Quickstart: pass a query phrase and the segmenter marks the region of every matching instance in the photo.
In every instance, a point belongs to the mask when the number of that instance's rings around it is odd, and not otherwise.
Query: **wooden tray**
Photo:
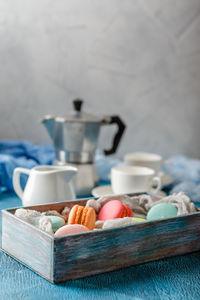
[[[110,271],[137,264],[200,250],[200,212],[190,214],[163,220],[153,221],[110,229],[105,229],[97,231],[93,231],[62,237],[55,237],[18,218],[14,214],[16,209],[2,210],[2,249],[8,254],[31,269],[50,281],[56,283],[69,280]],[[26,208],[40,211],[51,210],[55,209],[60,211],[66,206],[71,207],[76,204],[85,205],[88,199],[66,202],[26,207]]]

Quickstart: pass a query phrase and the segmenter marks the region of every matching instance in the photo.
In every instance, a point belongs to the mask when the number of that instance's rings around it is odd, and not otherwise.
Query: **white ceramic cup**
[[[150,192],[156,193],[158,192],[161,186],[161,181],[159,177],[155,176],[155,171],[152,169],[144,167],[136,166],[132,166],[120,165],[122,166],[113,167],[111,170],[111,181],[112,189],[115,194],[121,194],[134,193],[147,192],[152,191]],[[157,186],[154,188],[152,187]]]
[[[155,169],[155,173],[158,174],[163,164],[163,159],[161,155],[151,153],[143,152],[135,152],[131,153],[127,153],[124,157],[124,160],[126,165],[141,166],[153,169],[154,171]]]

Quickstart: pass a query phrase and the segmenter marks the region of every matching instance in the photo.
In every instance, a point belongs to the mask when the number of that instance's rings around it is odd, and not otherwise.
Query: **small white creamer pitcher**
[[[15,168],[13,175],[13,185],[14,189],[17,194],[22,200],[24,206],[40,204],[58,202],[75,199],[75,194],[73,186],[72,179],[77,173],[77,168],[69,166],[52,166],[44,165],[42,166],[38,166],[31,169],[21,168]],[[20,183],[20,174],[24,174],[29,175],[24,191],[22,189]]]

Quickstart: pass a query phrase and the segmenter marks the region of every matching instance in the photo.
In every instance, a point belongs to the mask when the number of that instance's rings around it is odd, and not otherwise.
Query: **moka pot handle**
[[[113,139],[113,141],[111,149],[107,150],[104,150],[104,154],[106,155],[110,155],[115,153],[116,152],[120,142],[125,130],[126,126],[124,122],[123,122],[119,116],[115,115],[116,116],[111,116],[107,118],[105,118],[102,122],[103,125],[107,125],[116,124],[118,128],[118,129]]]

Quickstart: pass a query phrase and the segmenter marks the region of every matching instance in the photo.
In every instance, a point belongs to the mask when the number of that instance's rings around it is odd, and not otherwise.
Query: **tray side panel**
[[[13,216],[9,213],[5,211],[2,211],[2,249],[7,253],[49,280],[52,281],[53,269],[52,257],[53,247],[53,239],[44,233],[39,231],[35,228],[25,223]]]
[[[96,231],[88,233],[55,239],[54,244],[54,281],[55,283],[110,271],[118,269],[132,265],[160,259],[166,257],[173,256],[200,250],[200,213],[184,216],[171,219],[145,223],[112,230]]]

